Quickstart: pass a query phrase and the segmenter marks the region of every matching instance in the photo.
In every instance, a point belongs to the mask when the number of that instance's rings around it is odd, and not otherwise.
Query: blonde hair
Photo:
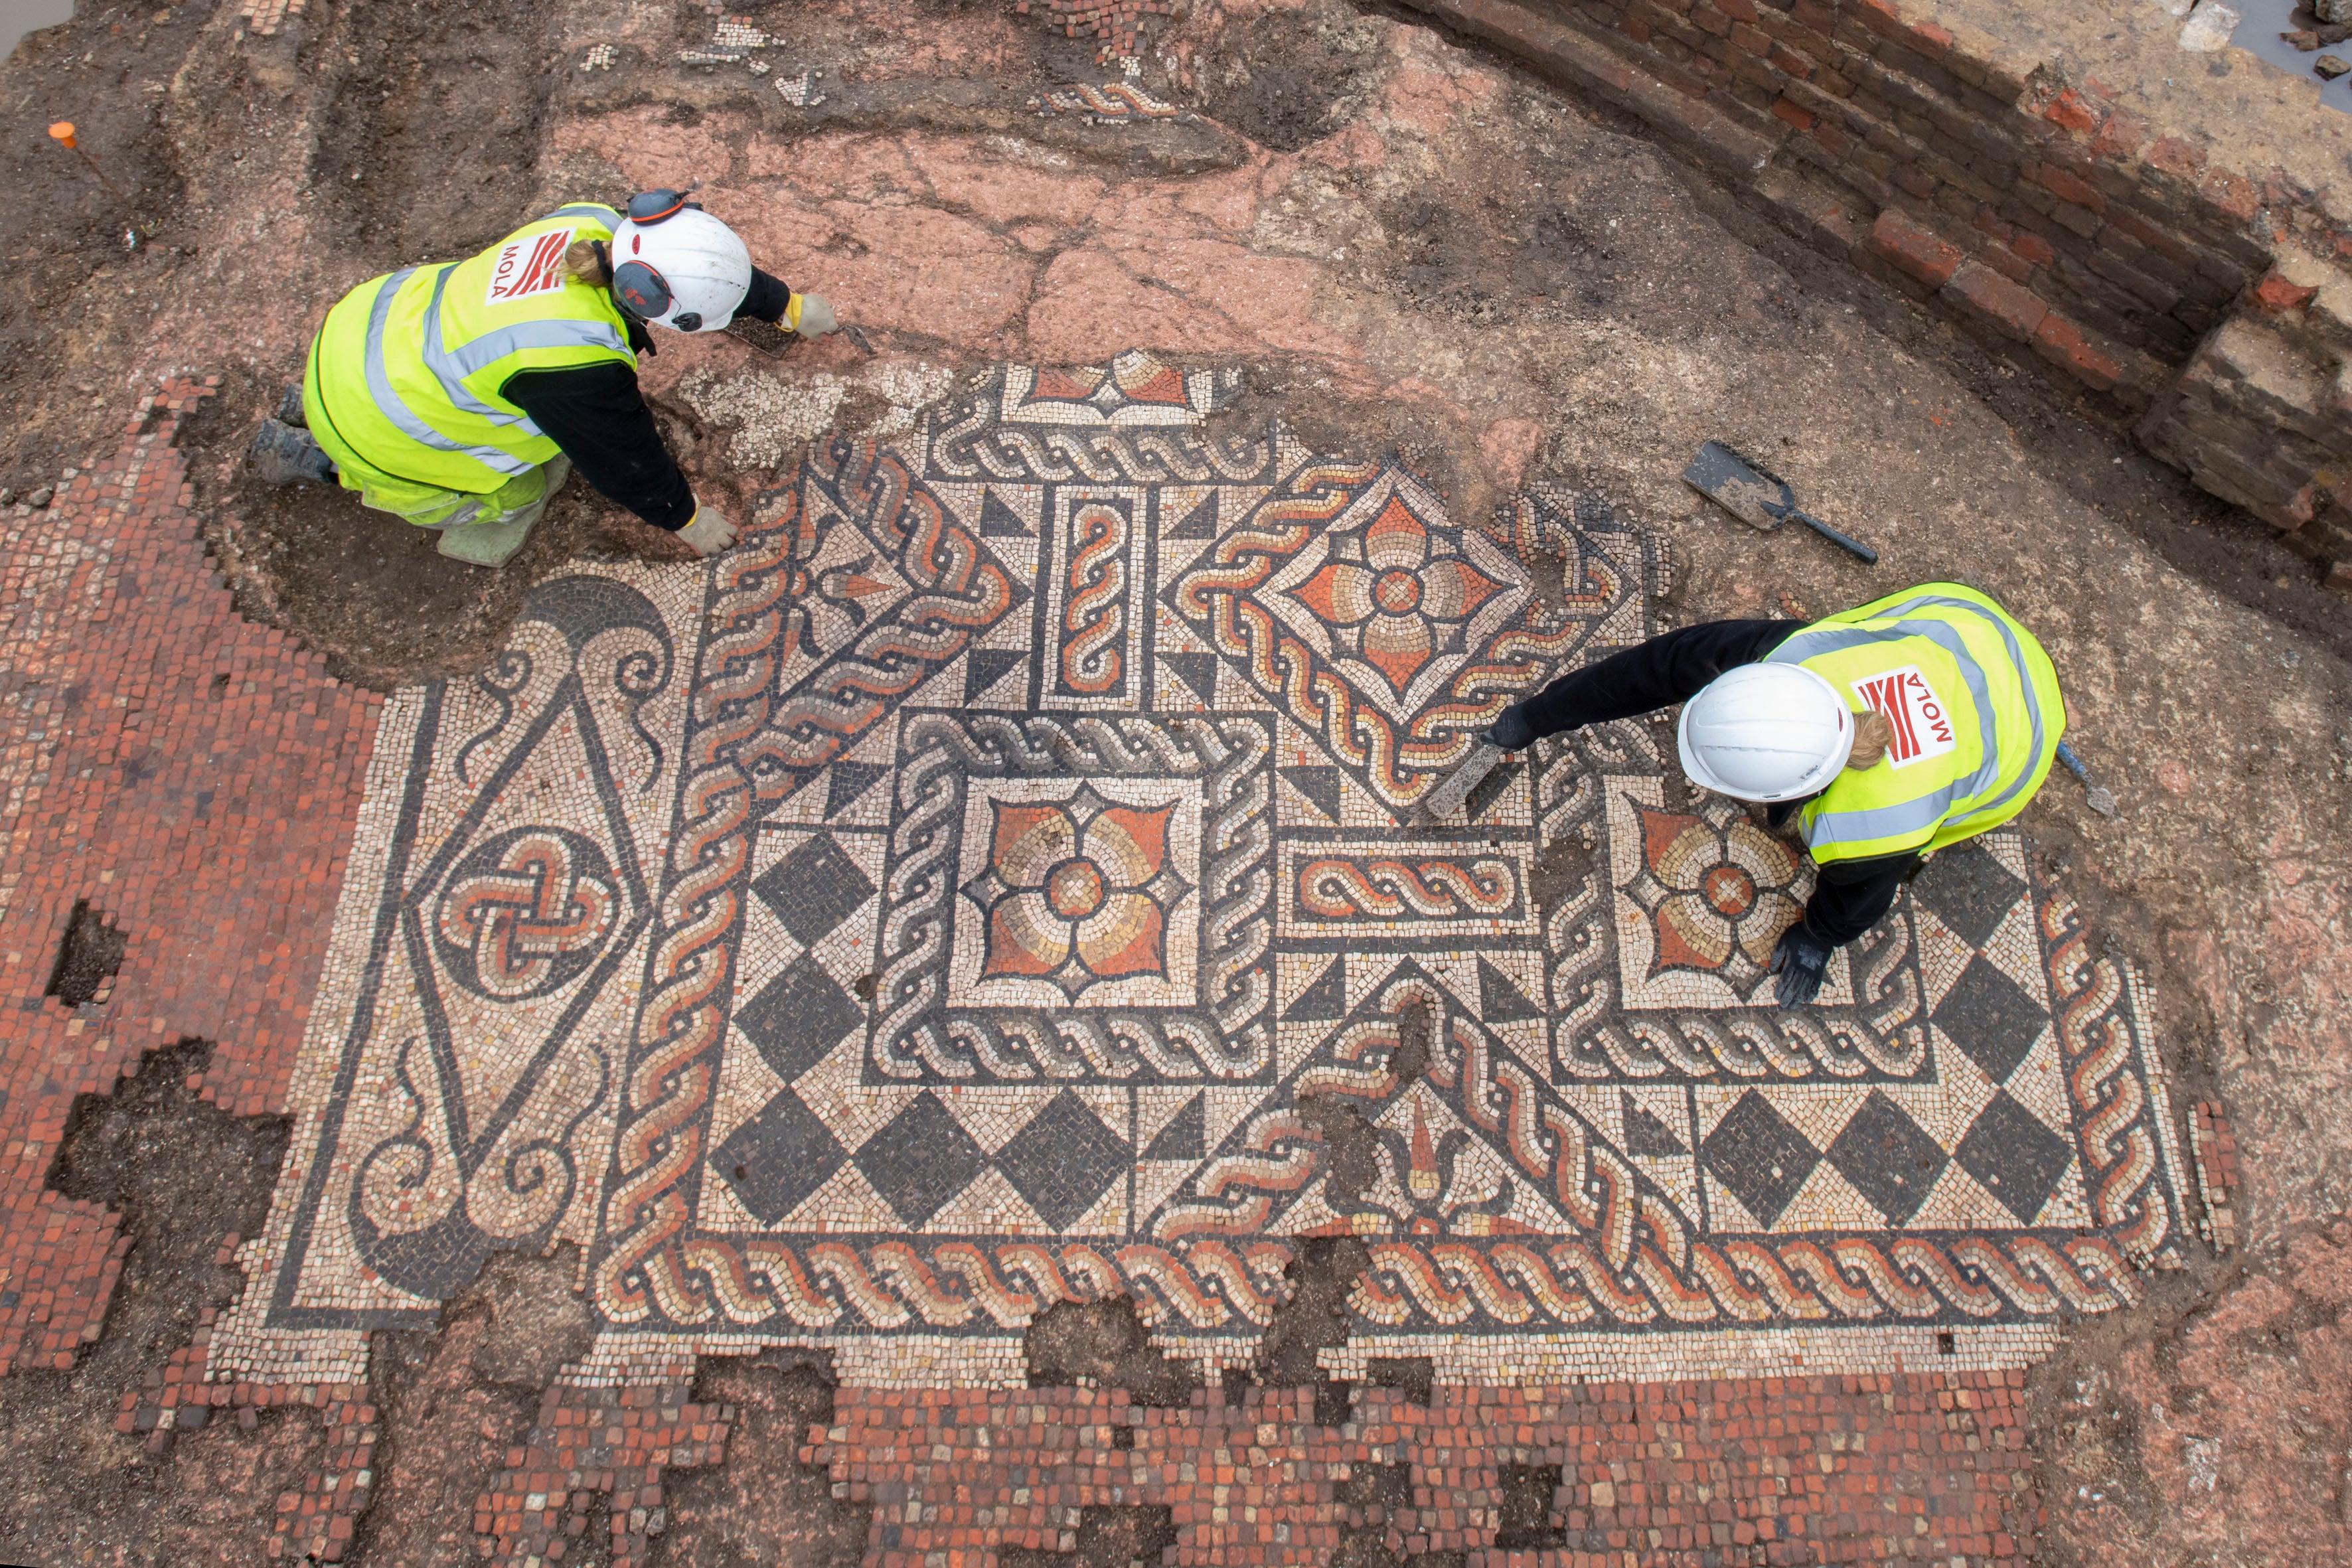
[[[1854,742],[1845,765],[1846,770],[1868,770],[1883,761],[1894,739],[1892,724],[1880,711],[1867,710],[1856,716]]]
[[[572,242],[567,248],[562,258],[562,268],[570,277],[595,285],[601,285],[609,281],[604,263],[594,242],[583,239]]]

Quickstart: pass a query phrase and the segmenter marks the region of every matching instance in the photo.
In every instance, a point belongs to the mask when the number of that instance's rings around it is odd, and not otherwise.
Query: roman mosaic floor
[[[1372,1257],[1328,1369],[1423,1355],[1451,1383],[2019,1367],[2053,1342],[2061,1319],[2123,1305],[2181,1231],[2181,1166],[2137,982],[2037,879],[2014,831],[1937,856],[1875,932],[1838,957],[1818,1009],[1779,1011],[1763,966],[1811,877],[1803,857],[1734,805],[1685,787],[1664,725],[1633,721],[1545,742],[1488,780],[1458,821],[1426,823],[1417,805],[1501,706],[1560,672],[1654,632],[1664,562],[1601,498],[1539,489],[1474,527],[1399,461],[1310,451],[1281,425],[1210,421],[1237,384],[1131,354],[1098,370],[999,367],[878,444],[835,440],[765,498],[741,547],[703,567],[587,566],[541,585],[504,655],[472,680],[405,689],[385,707],[327,968],[292,1091],[298,1123],[267,1234],[244,1245],[248,1293],[213,1337],[213,1365],[266,1382],[357,1381],[372,1329],[424,1324],[492,1251],[577,1243],[600,1336],[580,1380],[675,1384],[698,1357],[777,1343],[826,1346],[845,1384],[1020,1385],[1023,1328],[1054,1301],[1132,1295],[1158,1343],[1215,1370],[1250,1363],[1307,1237],[1354,1236]],[[1351,1105],[1369,1126],[1377,1173],[1343,1181],[1316,1099]]]

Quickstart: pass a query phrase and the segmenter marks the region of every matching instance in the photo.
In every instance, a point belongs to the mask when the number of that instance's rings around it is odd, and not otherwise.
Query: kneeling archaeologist
[[[647,323],[683,332],[718,332],[741,313],[814,338],[835,328],[830,306],[754,268],[741,238],[695,204],[667,189],[633,197],[625,214],[594,204],[568,205],[465,261],[402,269],[358,286],[330,310],[311,346],[302,384],[264,425],[252,451],[257,471],[273,482],[337,479],[366,506],[441,531],[440,553],[478,565],[498,566],[515,552],[574,466],[602,495],[710,556],[733,543],[734,526],[697,500],[662,439],[635,380],[635,354],[654,350]]]
[[[1813,1002],[1833,951],[1870,931],[1928,855],[2014,818],[2045,782],[2064,730],[2064,707],[2051,659],[2026,628],[1981,592],[1933,582],[1814,622],[1749,620],[1705,623],[1663,635],[1557,680],[1501,714],[1461,768],[1432,795],[1433,810],[1450,812],[1500,756],[1549,735],[1685,702],[1677,732],[1680,763],[1694,785],[1766,807],[1774,828],[1790,818],[1819,871],[1814,892],[1773,953],[1777,1001],[1788,1007]]]

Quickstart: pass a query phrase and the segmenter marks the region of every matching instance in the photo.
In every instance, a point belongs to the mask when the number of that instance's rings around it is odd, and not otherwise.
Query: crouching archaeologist
[[[1685,703],[1677,731],[1679,763],[1695,786],[1766,807],[1771,827],[1790,822],[1817,868],[1816,886],[1799,920],[1782,934],[1773,954],[1777,1002],[1787,1007],[1813,1002],[1833,952],[1874,927],[1928,855],[2014,818],[2042,787],[2061,743],[2066,714],[2051,658],[2026,628],[1981,592],[1933,582],[1809,624],[1784,620],[1715,621],[1666,633],[1554,681],[1530,699],[1505,710],[1464,763],[1432,795],[1433,813],[1449,814],[1499,758],[1545,736]]]
[[[311,345],[302,383],[263,426],[252,450],[257,470],[273,483],[337,480],[365,506],[440,531],[439,553],[477,565],[498,566],[513,555],[574,467],[600,494],[710,556],[734,542],[733,524],[698,500],[663,441],[636,381],[636,353],[655,351],[648,325],[683,332],[719,332],[740,313],[812,338],[835,329],[834,313],[822,297],[796,293],[752,266],[745,244],[730,228],[672,190],[634,196],[625,214],[594,204],[568,205],[465,261],[402,269],[359,285],[331,310]]]

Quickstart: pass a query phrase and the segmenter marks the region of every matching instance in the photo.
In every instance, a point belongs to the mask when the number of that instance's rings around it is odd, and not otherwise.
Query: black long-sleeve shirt
[[[1740,620],[1703,623],[1662,635],[1555,680],[1525,703],[1521,710],[1538,737],[1609,721],[1638,716],[1687,700],[1726,670],[1760,660],[1806,623],[1790,620]],[[1803,911],[1803,921],[1813,935],[1834,947],[1853,942],[1882,920],[1921,857],[1906,850],[1896,855],[1831,862],[1817,868],[1816,887]],[[1785,820],[1797,803],[1771,807],[1773,825]]]
[[[635,367],[614,361],[585,366],[517,372],[501,385],[500,395],[521,409],[562,450],[580,473],[599,493],[656,526],[675,532],[692,519],[697,506],[690,486],[665,445],[638,384]],[[754,268],[751,286],[737,313],[772,322],[782,320],[792,295],[780,280]],[[641,327],[631,321],[630,346],[640,353],[651,347]]]

